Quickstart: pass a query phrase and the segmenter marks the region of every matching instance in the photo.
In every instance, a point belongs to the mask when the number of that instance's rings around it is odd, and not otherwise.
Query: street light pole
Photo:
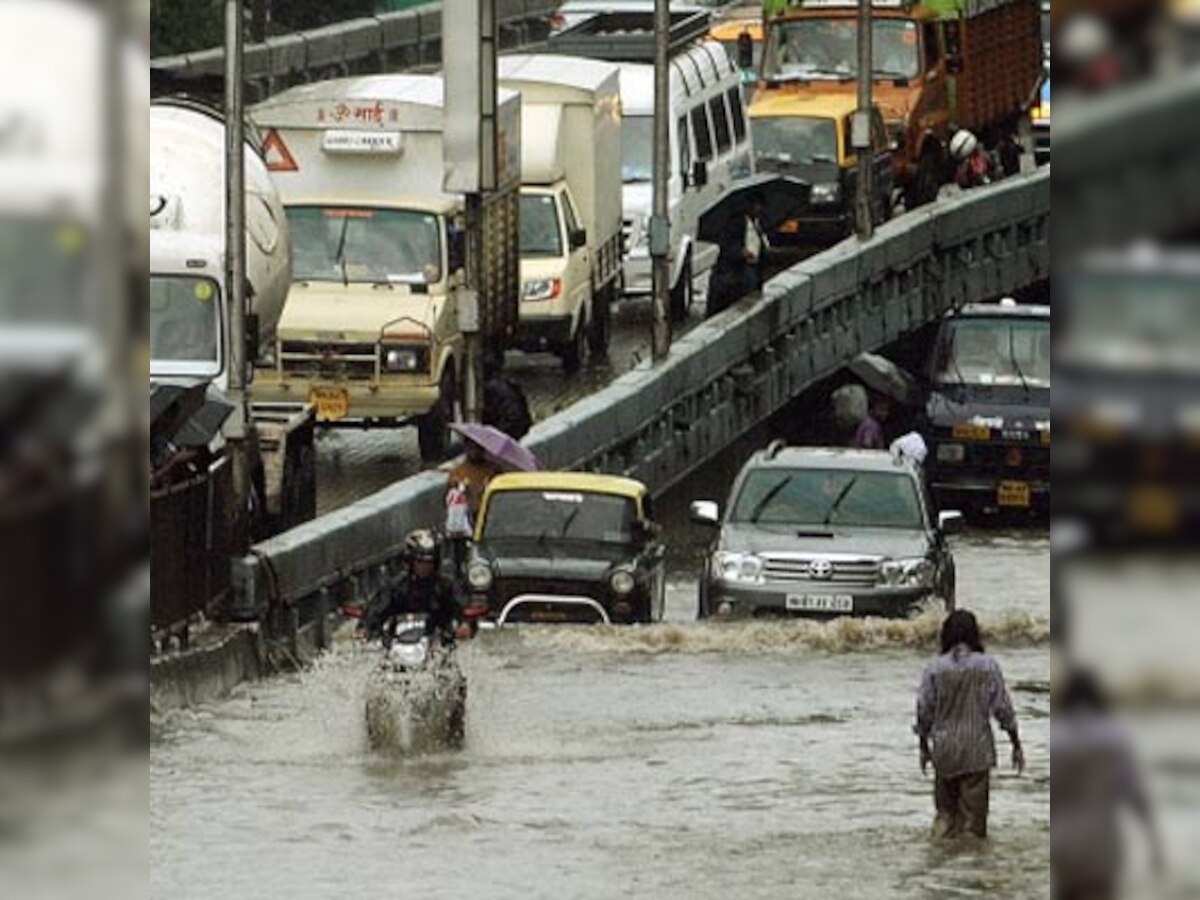
[[[653,201],[649,235],[649,246],[652,263],[653,319],[652,354],[655,362],[667,358],[671,341],[671,330],[669,312],[670,279],[668,197],[668,181],[670,173],[669,116],[669,55],[670,21],[668,0],[655,0],[654,15],[654,81],[655,85],[653,147]]]
[[[856,233],[860,239],[869,239],[873,233],[872,201],[873,187],[873,156],[871,144],[871,119],[873,76],[872,28],[873,19],[872,0],[859,0],[858,11],[858,110],[853,127],[852,142],[858,155],[855,209]]]

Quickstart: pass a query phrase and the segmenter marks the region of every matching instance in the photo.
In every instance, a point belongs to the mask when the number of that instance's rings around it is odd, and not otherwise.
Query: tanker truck
[[[225,282],[225,125],[220,113],[199,104],[170,99],[154,101],[150,110],[150,209],[149,334],[152,426],[176,420],[169,433],[159,432],[172,449],[151,446],[160,459],[152,475],[152,487],[164,488],[177,480],[174,473],[181,468],[196,474],[200,458],[209,476],[222,475],[230,463],[226,438],[239,413],[229,400],[231,319],[242,312],[229,308],[229,291]],[[217,522],[240,521],[245,512],[251,538],[266,537],[313,517],[315,510],[314,410],[306,403],[247,403],[240,412],[247,424],[249,475],[248,496],[237,496],[236,480],[225,475],[215,480],[230,492],[214,514]],[[249,356],[273,342],[291,282],[291,244],[285,212],[263,160],[248,139],[245,150],[247,292],[252,302],[245,329]]]

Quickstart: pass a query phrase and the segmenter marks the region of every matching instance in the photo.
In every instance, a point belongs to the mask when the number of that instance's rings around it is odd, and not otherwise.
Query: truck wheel
[[[686,319],[694,298],[694,291],[692,257],[689,249],[679,280],[670,292],[669,307],[669,314],[671,321],[678,323]]]
[[[586,354],[587,342],[587,326],[582,320],[575,330],[568,344],[563,347],[560,354],[564,370],[567,374],[576,374],[581,368]]]
[[[906,208],[911,209],[934,202],[937,198],[941,183],[939,155],[935,150],[926,150],[922,155],[912,182],[908,187],[906,194]]]
[[[609,348],[611,335],[612,296],[613,286],[609,284],[595,298],[593,304],[593,314],[588,333],[588,348],[592,355],[599,358],[606,357]]]
[[[454,374],[448,366],[442,377],[437,404],[425,415],[418,420],[418,438],[421,457],[423,462],[438,462],[444,459],[447,454],[451,439],[449,427],[452,421],[456,395],[456,384]]]

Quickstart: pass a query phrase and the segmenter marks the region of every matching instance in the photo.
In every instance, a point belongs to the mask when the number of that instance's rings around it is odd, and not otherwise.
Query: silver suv
[[[962,529],[963,517],[958,511],[935,512],[921,474],[912,463],[887,452],[824,448],[788,448],[778,441],[752,457],[737,477],[723,518],[717,502],[702,500],[691,504],[692,520],[719,530],[706,561],[700,588],[699,617],[906,615],[928,597],[940,598],[949,611],[955,603],[955,564],[945,537]]]

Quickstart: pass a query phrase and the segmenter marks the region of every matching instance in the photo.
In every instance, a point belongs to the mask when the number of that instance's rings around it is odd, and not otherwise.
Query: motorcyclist
[[[994,160],[982,146],[976,136],[968,130],[962,129],[955,133],[950,144],[951,155],[956,165],[955,180],[959,187],[965,190],[986,185],[998,180],[998,171]]]
[[[360,625],[361,632],[368,639],[382,636],[389,643],[393,635],[397,617],[408,614],[426,614],[426,635],[447,646],[454,645],[461,618],[460,590],[454,580],[441,574],[441,542],[435,533],[426,529],[412,531],[405,539],[403,548],[406,573],[386,590],[386,602],[376,604],[367,613]]]

